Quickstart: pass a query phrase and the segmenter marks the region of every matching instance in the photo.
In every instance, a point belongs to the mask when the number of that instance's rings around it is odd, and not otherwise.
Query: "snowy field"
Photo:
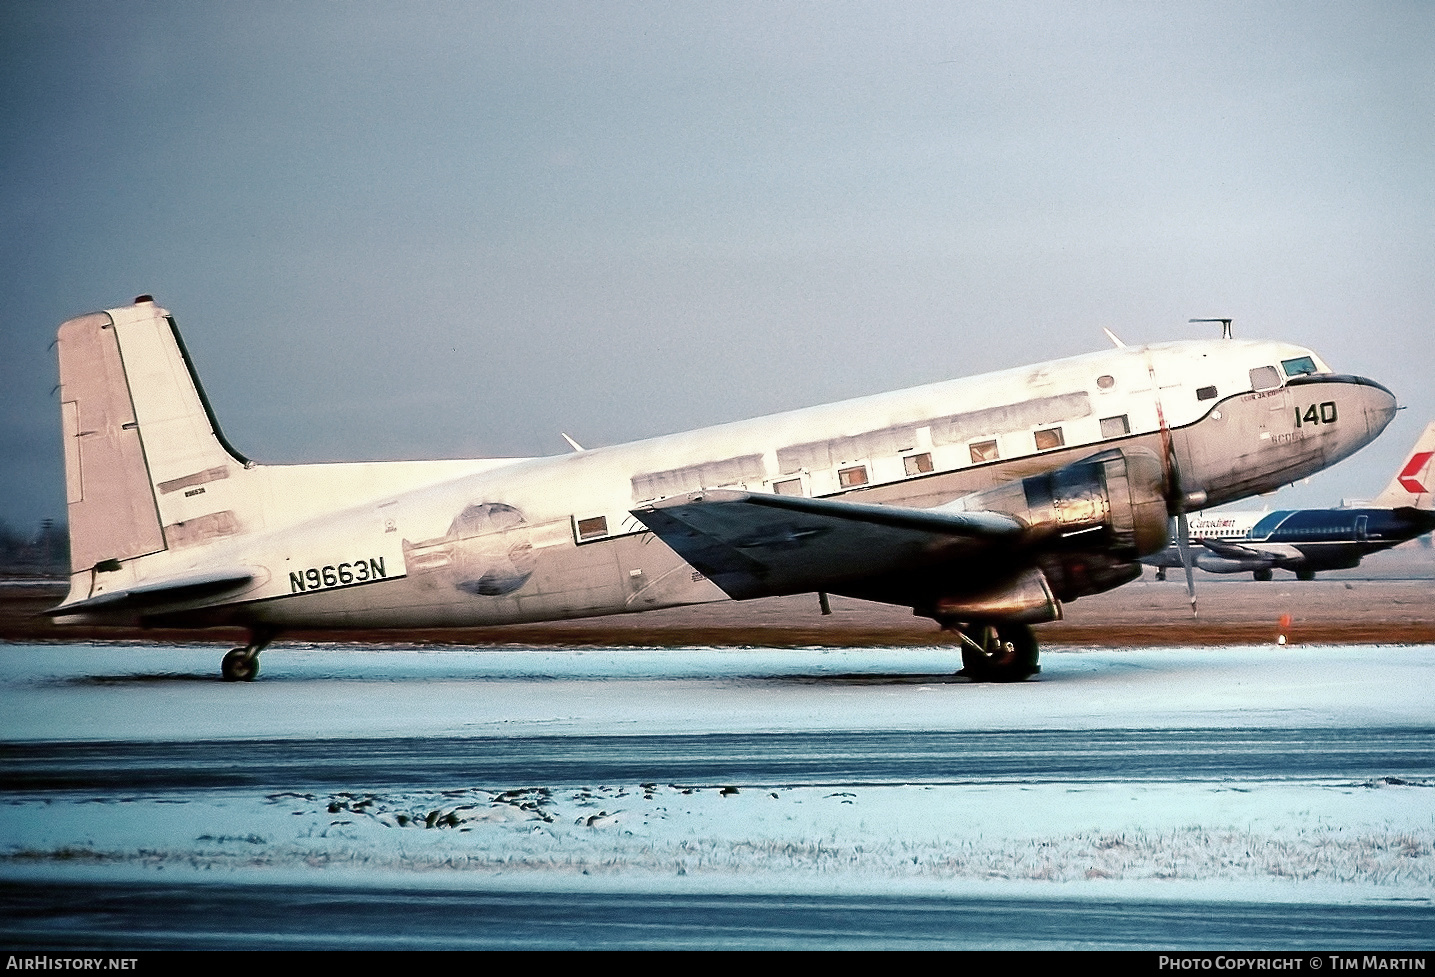
[[[1067,730],[1073,752],[1088,730],[1343,729],[1378,739],[1388,730],[1435,738],[1435,647],[1317,647],[1044,651],[1039,679],[1019,685],[974,685],[947,677],[956,666],[951,649],[747,650],[493,650],[276,646],[265,652],[259,682],[237,686],[216,680],[220,648],[194,647],[0,645],[0,783],[0,880],[179,879],[449,888],[593,891],[934,894],[1073,899],[1169,899],[1341,904],[1435,904],[1435,779],[1430,750],[1409,752],[1359,777],[1307,777],[1277,768],[1242,778],[1123,777],[1119,769],[1075,783],[1039,777],[814,783],[799,777],[746,782],[635,778],[632,782],[446,782],[421,785],[289,783],[258,788],[15,790],[17,751],[34,742],[210,744],[238,769],[245,765],[245,741],[341,739],[379,744],[393,737],[620,737],[625,735],[801,732]]]
[[[78,645],[0,645],[0,741],[178,739],[619,733],[713,733],[755,730],[901,729],[944,730],[1435,725],[1435,646],[1274,646],[1113,650],[1043,647],[1041,675],[1026,683],[974,685],[951,677],[961,664],[954,648],[702,649],[539,649],[389,648],[278,644],[263,652],[259,681],[233,685],[217,680],[223,649],[212,646]]]

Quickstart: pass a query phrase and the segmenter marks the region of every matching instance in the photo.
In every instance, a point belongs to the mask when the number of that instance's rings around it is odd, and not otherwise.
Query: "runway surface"
[[[951,649],[448,649],[275,645],[254,685],[218,682],[210,646],[0,644],[0,943],[16,949],[277,948],[861,948],[1428,949],[1435,918],[1435,647],[1255,647],[1220,649],[1050,649],[1037,681],[1009,686],[974,685],[951,675]]]
[[[961,732],[800,732],[650,736],[645,735],[403,738],[376,740],[224,740],[183,743],[112,742],[0,744],[0,791],[199,790],[218,788],[335,788],[360,783],[372,788],[531,784],[578,784],[655,781],[698,784],[757,783],[785,786],[1013,782],[1026,783],[1220,779],[1379,778],[1398,770],[1408,777],[1435,778],[1435,725],[1409,728],[1315,728],[965,731]]]
[[[1117,950],[1294,949],[1305,952],[1338,947],[1428,949],[1433,915],[1428,910],[1357,906],[1291,906],[1241,902],[1186,905],[1178,902],[980,898],[899,898],[809,895],[683,895],[480,892],[468,890],[371,890],[318,886],[248,886],[219,884],[193,885],[0,885],[0,911],[15,929],[5,937],[11,951],[72,946],[115,951],[142,949],[289,949],[322,950],[401,949],[519,950],[712,949],[857,949]]]

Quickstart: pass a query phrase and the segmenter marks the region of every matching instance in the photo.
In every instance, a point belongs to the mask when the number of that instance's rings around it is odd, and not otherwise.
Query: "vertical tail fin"
[[[1408,507],[1430,510],[1435,499],[1435,421],[1431,421],[1426,427],[1394,478],[1372,502],[1373,506],[1385,508]]]
[[[72,574],[118,570],[125,561],[243,532],[255,517],[234,477],[250,464],[227,445],[215,423],[171,317],[148,296],[140,296],[133,305],[75,318],[60,326],[58,344]]]

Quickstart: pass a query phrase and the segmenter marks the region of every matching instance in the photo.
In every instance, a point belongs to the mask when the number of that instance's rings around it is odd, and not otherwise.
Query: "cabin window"
[[[1276,388],[1280,386],[1281,380],[1279,375],[1273,366],[1263,366],[1249,370],[1249,376],[1253,390],[1260,391]]]
[[[854,487],[868,484],[868,474],[865,466],[856,466],[839,470],[838,475],[840,485],[845,488]]]
[[[999,456],[996,439],[973,443],[970,447],[970,455],[973,463],[980,463],[998,460]]]
[[[1097,384],[1099,388],[1104,390],[1111,389],[1115,384],[1115,378],[1110,375],[1102,375],[1097,378]]]
[[[1312,357],[1306,356],[1287,360],[1283,360],[1281,364],[1287,377],[1293,377],[1318,373]]]
[[[576,524],[578,541],[584,541],[603,537],[608,534],[606,516],[596,516],[577,520]]]
[[[1217,395],[1217,390],[1215,386],[1205,386],[1197,389],[1196,393],[1198,400],[1204,401],[1205,400],[1214,399]]]
[[[1042,451],[1050,450],[1064,446],[1064,439],[1060,427],[1035,431],[1035,442],[1037,450]]]
[[[930,452],[904,457],[905,474],[911,476],[926,473],[933,471],[932,457]]]
[[[794,478],[773,483],[772,488],[775,494],[781,495],[802,496],[803,492],[801,478]]]
[[[1127,415],[1123,414],[1115,417],[1101,418],[1100,423],[1102,438],[1111,438],[1123,436],[1130,433],[1130,429]]]

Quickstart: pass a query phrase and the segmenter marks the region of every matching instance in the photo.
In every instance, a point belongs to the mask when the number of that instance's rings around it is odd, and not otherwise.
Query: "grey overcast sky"
[[[65,510],[53,337],[61,320],[151,293],[176,316],[229,441],[260,462],[561,453],[563,430],[590,447],[1101,348],[1103,325],[1131,343],[1214,334],[1191,316],[1233,316],[1238,336],[1285,338],[1314,347],[1337,369],[1382,380],[1408,405],[1379,443],[1267,504],[1326,504],[1378,492],[1435,408],[1435,4],[1426,2],[542,3],[97,2],[0,0],[0,248],[6,293],[0,316],[0,519],[24,531]]]

